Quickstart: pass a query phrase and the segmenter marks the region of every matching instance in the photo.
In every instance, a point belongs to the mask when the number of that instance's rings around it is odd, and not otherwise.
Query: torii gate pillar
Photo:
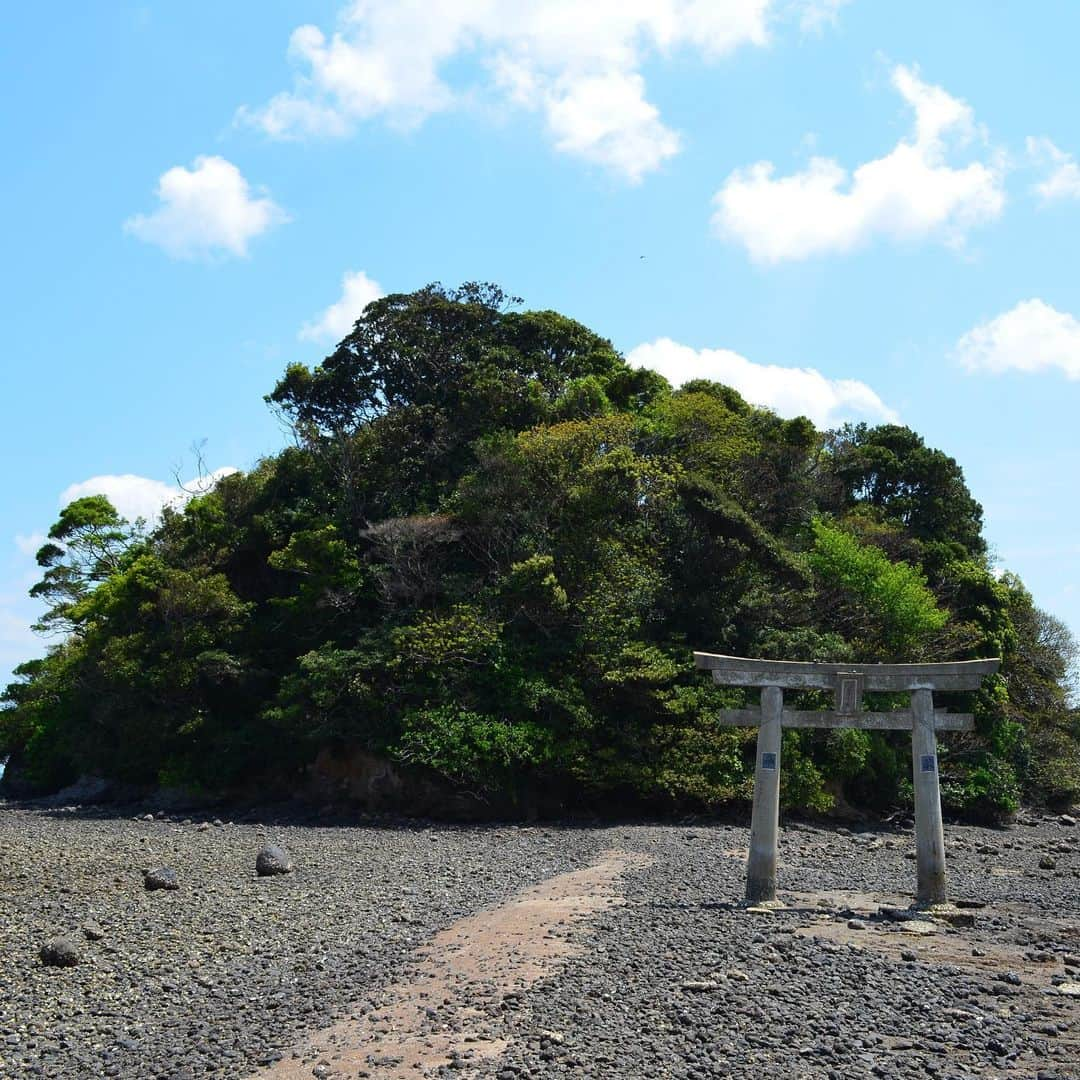
[[[757,738],[757,752],[747,873],[746,897],[749,903],[775,899],[778,838],[780,770],[782,731],[783,691],[779,687],[767,686],[761,692],[761,721]]]
[[[943,903],[946,899],[945,849],[940,794],[937,748],[932,691],[927,688],[913,691],[911,698],[913,719],[912,732],[912,748],[917,870],[916,901],[927,904]]]
[[[945,856],[939,782],[936,731],[973,729],[973,716],[934,711],[933,690],[973,690],[998,669],[999,659],[933,664],[847,665],[758,660],[695,652],[695,665],[712,671],[714,681],[721,685],[761,688],[761,709],[722,710],[718,720],[725,725],[758,727],[755,779],[745,899],[752,904],[775,900],[782,727],[824,728],[849,727],[876,730],[906,730],[911,731],[917,855],[916,901],[923,904],[942,903],[946,898]],[[783,689],[832,689],[836,707],[832,712],[784,711]],[[908,691],[911,695],[911,710],[882,713],[862,712],[862,696],[865,689],[891,692]]]

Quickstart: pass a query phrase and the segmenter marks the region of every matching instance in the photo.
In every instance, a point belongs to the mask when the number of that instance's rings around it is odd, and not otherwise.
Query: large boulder
[[[280,875],[292,872],[294,867],[292,862],[283,848],[278,845],[270,844],[261,848],[256,857],[256,871],[259,877]]]

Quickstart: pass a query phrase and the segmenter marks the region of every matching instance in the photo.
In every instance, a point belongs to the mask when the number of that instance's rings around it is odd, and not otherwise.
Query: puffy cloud
[[[1034,163],[1047,167],[1048,175],[1033,187],[1044,203],[1069,199],[1080,199],[1080,169],[1073,155],[1061,150],[1048,138],[1027,137],[1026,146],[1029,157]]]
[[[494,94],[499,101],[541,113],[557,149],[605,166],[634,182],[679,151],[680,140],[648,100],[641,67],[646,58],[687,47],[712,60],[744,45],[764,46],[769,41],[769,21],[780,0],[566,0],[360,0],[354,0],[340,13],[338,27],[330,36],[314,25],[299,26],[290,37],[289,56],[300,70],[293,89],[276,95],[263,107],[239,109],[238,120],[257,125],[274,138],[347,135],[361,121],[380,116],[395,126],[412,127],[435,113],[454,108],[481,92]],[[484,73],[479,85],[452,84],[447,69],[462,58],[475,59]]]
[[[288,215],[266,194],[255,194],[237,167],[220,156],[199,156],[191,169],[176,165],[159,178],[157,193],[160,206],[150,214],[136,214],[124,223],[124,229],[141,240],[157,245],[171,256],[185,259],[221,253],[246,257],[249,242],[274,226],[289,221]]]
[[[570,81],[561,97],[553,94],[545,103],[549,128],[558,150],[574,154],[621,173],[634,183],[645,174],[658,168],[666,158],[678,153],[680,137],[665,127],[656,108],[644,98],[645,84],[641,76],[633,73],[613,72],[602,75]]]
[[[770,408],[784,417],[807,416],[820,427],[831,427],[855,419],[896,422],[898,417],[866,383],[850,379],[830,379],[815,369],[755,363],[735,352],[724,349],[694,349],[665,337],[635,348],[626,356],[629,365],[657,370],[676,386],[692,379],[709,379],[732,387],[754,405]]]
[[[139,517],[152,522],[166,505],[180,505],[194,495],[209,491],[218,479],[239,471],[233,467],[226,466],[181,486],[133,474],[99,475],[71,485],[60,494],[59,502],[62,507],[76,499],[94,495],[105,495],[123,518],[133,521]]]
[[[342,296],[329,306],[314,321],[304,324],[298,335],[303,340],[307,340],[336,343],[347,335],[368,304],[384,295],[384,291],[379,283],[368,277],[364,271],[345,272],[342,279]]]
[[[1010,310],[974,328],[963,335],[957,344],[955,354],[960,364],[970,372],[998,374],[1010,371],[1029,373],[1058,370],[1071,380],[1080,379],[1080,321],[1071,315],[1057,310],[1040,299],[1035,298],[1020,302]]]
[[[949,164],[948,156],[973,143],[983,143],[969,106],[940,88],[923,82],[914,69],[898,65],[892,73],[892,85],[914,112],[914,129],[885,155],[861,164],[851,173],[832,158],[814,157],[805,170],[778,178],[773,162],[764,161],[733,171],[715,196],[713,226],[720,235],[743,245],[755,261],[770,263],[854,250],[880,235],[903,241],[937,236],[957,245],[973,225],[998,217],[1004,205],[1002,168],[993,153],[963,165]]]

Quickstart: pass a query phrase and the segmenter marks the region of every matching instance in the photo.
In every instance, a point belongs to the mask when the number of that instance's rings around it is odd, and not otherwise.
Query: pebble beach
[[[1080,1075],[1080,826],[1068,815],[1026,813],[1005,829],[946,826],[951,906],[927,913],[911,911],[914,839],[910,823],[844,828],[788,821],[780,833],[779,906],[747,910],[741,903],[748,829],[741,823],[457,825],[379,818],[317,822],[268,812],[233,820],[94,808],[0,804],[0,1076],[170,1078],[259,1076],[660,1077],[898,1078],[1076,1080]],[[288,852],[293,872],[259,877],[255,854],[269,842]],[[437,983],[429,972],[474,947],[483,938],[488,950]],[[71,966],[43,962],[42,948],[60,937],[77,953]],[[145,874],[173,870],[177,888],[148,889]]]

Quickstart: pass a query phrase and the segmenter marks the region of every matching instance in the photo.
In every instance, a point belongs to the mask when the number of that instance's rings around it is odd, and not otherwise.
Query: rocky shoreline
[[[394,1077],[393,1056],[372,1052],[362,1067],[343,1070],[332,1055],[305,1062],[299,1048],[308,1035],[346,1017],[378,1019],[389,986],[401,982],[433,937],[546,881],[595,864],[605,851],[624,853],[619,902],[564,928],[576,949],[524,992],[503,992],[486,976],[432,1010],[427,1034],[459,1025],[468,1005],[469,1040],[498,1041],[498,1055],[462,1051],[412,1075],[493,1077],[891,1077],[1076,1079],[1080,1073],[1080,828],[1069,816],[1025,814],[1009,828],[947,827],[950,894],[966,906],[913,921],[907,912],[914,875],[911,827],[856,831],[790,822],[781,832],[780,910],[740,909],[747,828],[724,823],[458,826],[388,819],[317,825],[262,815],[236,822],[0,802],[0,1076],[159,1078],[242,1077],[290,1060],[303,1064],[303,1075]],[[280,845],[296,865],[292,873],[259,876],[255,854],[268,842]],[[79,964],[61,968],[41,963],[41,946],[61,934],[78,947]],[[147,890],[143,872],[164,867],[176,871],[178,889]]]

